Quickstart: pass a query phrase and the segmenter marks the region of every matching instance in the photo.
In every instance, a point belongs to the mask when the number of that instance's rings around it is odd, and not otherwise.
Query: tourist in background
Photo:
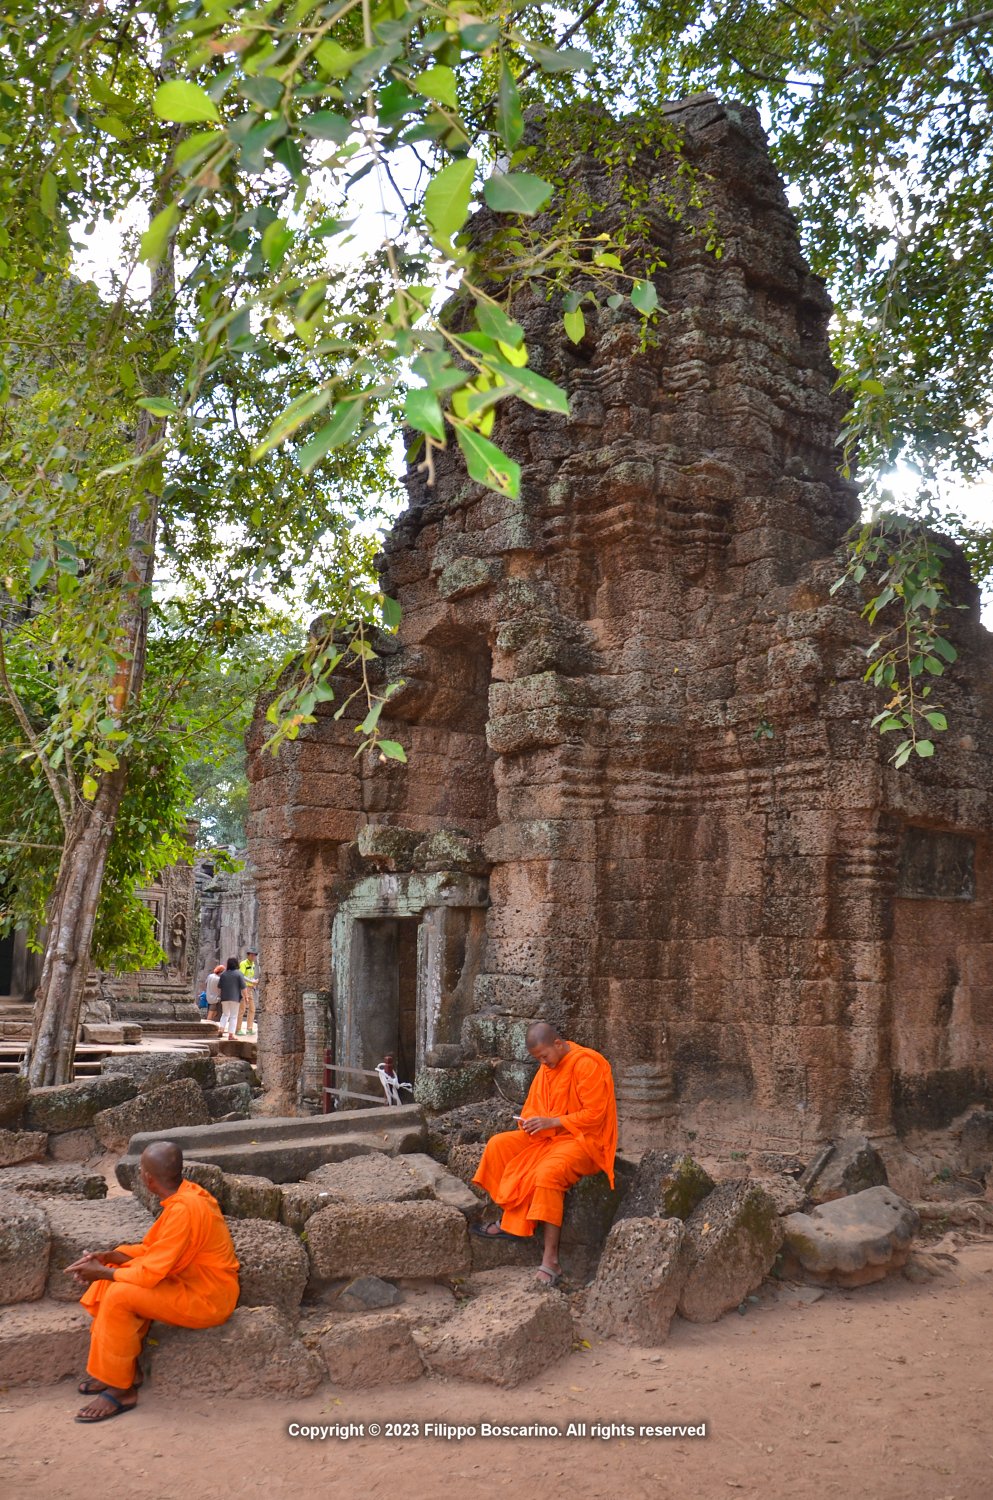
[[[207,1000],[207,1007],[206,1020],[215,1022],[219,1021],[221,1016],[221,999],[219,979],[224,970],[224,965],[219,963],[207,977],[205,988]]]
[[[239,968],[245,978],[247,987],[244,994],[238,1016],[238,1029],[245,1022],[246,1036],[256,1029],[256,997],[258,981],[257,952],[253,950],[246,950],[246,956]]]
[[[241,971],[237,957],[230,957],[219,976],[219,983],[221,1003],[221,1017],[222,1035],[230,1037],[236,1036],[242,1001],[248,982]]]

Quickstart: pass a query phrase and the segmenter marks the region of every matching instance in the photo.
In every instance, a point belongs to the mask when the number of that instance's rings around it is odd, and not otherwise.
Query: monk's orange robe
[[[114,1248],[131,1257],[128,1264],[114,1268],[113,1280],[93,1281],[80,1300],[93,1317],[87,1372],[95,1380],[116,1388],[128,1389],[134,1382],[136,1362],[151,1320],[192,1328],[205,1328],[224,1323],[234,1310],[239,1294],[238,1263],[228,1229],[216,1199],[197,1184],[183,1180],[176,1192],[162,1200],[162,1212],[139,1244],[123,1244]]]
[[[508,1234],[532,1236],[536,1222],[562,1224],[565,1191],[583,1176],[605,1171],[612,1186],[617,1137],[617,1117],[612,1076],[608,1061],[597,1052],[570,1042],[569,1050],[555,1068],[540,1065],[521,1113],[523,1118],[559,1118],[560,1127],[530,1135],[520,1129],[495,1135],[489,1139],[474,1179],[504,1211],[500,1225]]]

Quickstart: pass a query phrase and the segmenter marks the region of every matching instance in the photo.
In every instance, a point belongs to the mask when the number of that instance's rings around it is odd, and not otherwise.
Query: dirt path
[[[597,1342],[517,1392],[423,1380],[409,1386],[333,1395],[326,1391],[295,1403],[211,1401],[209,1392],[191,1390],[185,1403],[158,1397],[150,1384],[138,1412],[92,1430],[72,1423],[81,1401],[70,1382],[42,1390],[0,1392],[0,1488],[7,1500],[105,1495],[121,1500],[225,1500],[286,1495],[388,1497],[500,1496],[518,1491],[543,1499],[704,1500],[741,1495],[770,1500],[987,1500],[993,1492],[992,1347],[993,1339],[993,1242],[966,1245],[949,1275],[920,1286],[900,1280],[803,1305],[782,1296],[708,1327],[676,1323],[670,1341],[656,1353]],[[524,1438],[373,1437],[369,1423],[479,1424],[587,1424],[587,1436]],[[658,1424],[707,1422],[705,1440],[592,1436],[593,1423]],[[365,1436],[312,1442],[288,1436],[290,1424],[365,1424]]]

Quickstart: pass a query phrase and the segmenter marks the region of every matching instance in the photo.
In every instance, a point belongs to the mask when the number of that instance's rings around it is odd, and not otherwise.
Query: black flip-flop
[[[498,1240],[502,1239],[519,1242],[527,1237],[513,1235],[499,1228],[494,1232],[489,1232],[493,1226],[477,1224],[470,1225],[470,1232],[477,1237],[486,1240]]]
[[[85,1425],[90,1425],[102,1422],[135,1409],[137,1405],[137,1398],[132,1404],[125,1404],[106,1390],[95,1393],[96,1397],[104,1399],[111,1404],[112,1409],[100,1415],[89,1417],[77,1414],[74,1420]]]

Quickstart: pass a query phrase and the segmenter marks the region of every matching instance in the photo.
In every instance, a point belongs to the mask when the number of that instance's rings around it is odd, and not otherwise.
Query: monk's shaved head
[[[179,1146],[169,1141],[160,1141],[151,1143],[142,1153],[140,1163],[149,1186],[155,1191],[161,1189],[168,1193],[176,1190],[182,1180],[183,1154]]]
[[[539,1021],[530,1026],[526,1034],[526,1045],[529,1051],[541,1046],[551,1045],[562,1039],[556,1027],[544,1021]]]

